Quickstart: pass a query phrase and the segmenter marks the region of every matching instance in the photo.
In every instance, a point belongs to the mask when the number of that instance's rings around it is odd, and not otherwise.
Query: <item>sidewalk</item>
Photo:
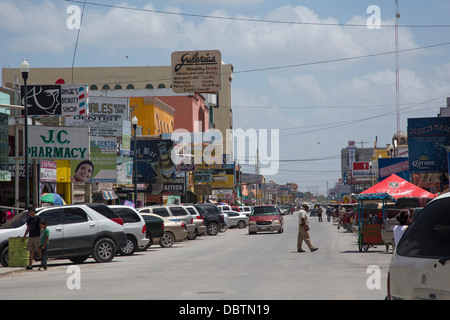
[[[11,275],[14,273],[22,272],[27,270],[23,267],[0,267],[0,278],[4,276]]]

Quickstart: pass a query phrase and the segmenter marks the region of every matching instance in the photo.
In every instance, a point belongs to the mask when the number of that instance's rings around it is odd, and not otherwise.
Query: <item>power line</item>
[[[85,2],[89,5],[103,7],[126,10],[170,15],[184,16],[198,18],[204,18],[220,20],[242,21],[247,22],[281,24],[302,25],[325,26],[354,27],[363,27],[367,28],[367,24],[332,23],[318,22],[305,22],[295,21],[273,20],[266,19],[246,18],[219,16],[208,15],[167,11],[124,6],[104,4],[92,2]],[[400,25],[397,27],[408,28],[449,28],[450,24],[437,24],[433,25]],[[396,26],[392,24],[384,24],[379,27],[392,28]],[[83,3],[83,1],[75,0],[64,0],[68,2],[79,3]]]

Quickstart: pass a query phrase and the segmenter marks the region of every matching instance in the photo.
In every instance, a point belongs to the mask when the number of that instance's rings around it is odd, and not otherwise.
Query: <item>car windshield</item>
[[[1,226],[0,229],[11,229],[20,227],[26,223],[29,217],[28,211],[22,211],[22,212],[18,214]]]
[[[254,207],[252,215],[274,215],[278,214],[277,208],[273,206],[264,206],[262,207]]]

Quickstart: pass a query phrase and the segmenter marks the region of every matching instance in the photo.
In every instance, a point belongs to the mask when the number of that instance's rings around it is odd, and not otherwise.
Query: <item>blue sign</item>
[[[408,142],[409,164],[409,173],[427,173],[448,172],[448,164],[447,147],[450,147],[450,117],[437,117],[435,118],[412,118],[408,119]]]

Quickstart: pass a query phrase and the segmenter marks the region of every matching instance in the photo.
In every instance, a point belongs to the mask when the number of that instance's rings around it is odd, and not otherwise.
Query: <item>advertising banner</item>
[[[409,173],[422,173],[447,172],[448,168],[447,151],[450,146],[450,117],[434,118],[412,118],[408,119],[408,140],[409,162]]]
[[[185,93],[196,92],[205,93],[210,92],[212,93],[220,91],[222,86],[221,81],[221,65],[222,63],[220,50],[206,50],[204,51],[183,51],[173,52],[171,56],[172,78],[172,90],[177,93]]]
[[[409,163],[408,158],[378,158],[379,174],[379,182],[393,174],[395,174],[400,177],[408,181],[409,181]]]
[[[85,127],[63,127],[41,126],[29,126],[28,139],[28,157],[35,159],[53,159],[76,160],[89,159],[89,128]]]
[[[173,147],[173,141],[169,140],[142,140],[138,139],[136,143],[137,147],[136,153],[137,157],[137,175],[138,183],[153,183],[174,182],[176,175],[176,168],[171,158],[171,151]],[[131,151],[133,157],[134,155],[134,142],[131,145]]]
[[[71,161],[72,182],[79,182],[100,183],[111,182],[115,183],[117,179],[116,146],[116,137],[99,137],[97,138],[91,138],[90,143],[90,159],[82,161]]]
[[[91,137],[99,137],[103,136],[118,137],[122,137],[123,131],[122,127],[124,120],[128,120],[128,98],[116,98],[94,97],[89,98],[89,116],[83,116],[80,115],[71,117],[65,119],[65,124],[68,126],[86,126],[90,127],[90,133]]]
[[[52,85],[27,85],[27,100],[28,116],[64,116],[87,115],[88,91],[87,85],[61,85],[56,84]],[[22,84],[21,89],[21,104],[25,105],[25,94],[24,87]]]

